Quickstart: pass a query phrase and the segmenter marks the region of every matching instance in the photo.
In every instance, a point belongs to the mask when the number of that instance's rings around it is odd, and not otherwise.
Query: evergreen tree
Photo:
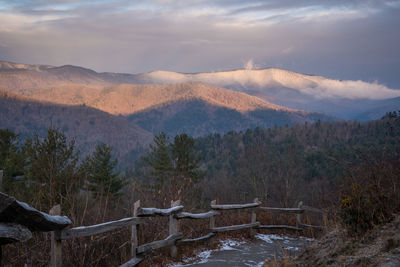
[[[16,143],[18,135],[16,134],[12,131],[8,129],[0,129],[0,169],[2,169],[5,167],[7,159],[9,158],[10,154],[15,153],[17,149]]]
[[[150,145],[150,150],[145,157],[142,158],[150,169],[150,173],[145,176],[155,183],[150,185],[158,191],[154,197],[162,202],[162,204],[168,203],[168,200],[175,199],[179,199],[185,202],[185,205],[190,205],[191,202],[195,202],[196,193],[199,193],[193,185],[199,181],[204,176],[199,170],[200,156],[194,146],[194,139],[185,134],[175,136],[174,143],[170,143],[165,133],[162,133],[154,138],[154,144]]]
[[[114,170],[118,163],[117,159],[112,159],[112,153],[111,155],[112,148],[104,144],[99,144],[101,145],[97,145],[96,149],[92,156],[88,156],[83,164],[83,168],[86,172],[87,178],[89,183],[88,188],[91,191],[96,195],[105,195],[110,194],[115,196],[119,196],[119,192],[123,186],[123,182],[120,177],[120,173]]]
[[[0,129],[0,170],[4,170],[3,177],[3,181],[2,190],[7,193],[13,194],[13,190],[16,185],[15,178],[24,174],[25,156],[24,151],[20,149],[18,140],[18,136],[19,135],[8,129]]]
[[[186,134],[175,135],[174,142],[172,145],[172,156],[174,164],[174,172],[175,176],[180,177],[184,177],[192,180],[197,183],[204,175],[203,173],[198,170],[200,166],[201,157],[199,152],[197,152],[194,146],[194,139]]]
[[[68,143],[65,134],[55,129],[49,129],[47,133],[47,137],[42,140],[36,134],[33,139],[27,139],[25,146],[27,153],[27,166],[26,171],[27,185],[31,188],[27,191],[32,193],[34,197],[38,202],[38,208],[46,210],[54,204],[58,203],[62,204],[66,198],[70,196],[80,188],[79,175],[77,168],[77,164],[79,159],[79,151],[75,152],[75,142],[73,140]],[[44,207],[40,207],[43,203]]]
[[[157,188],[161,188],[165,182],[171,179],[173,168],[171,159],[170,154],[170,145],[169,140],[166,134],[163,132],[154,137],[154,144],[150,144],[150,152],[148,152],[146,156],[142,157],[142,159],[150,168],[150,172],[144,175],[145,177],[150,179],[155,182],[154,186]]]

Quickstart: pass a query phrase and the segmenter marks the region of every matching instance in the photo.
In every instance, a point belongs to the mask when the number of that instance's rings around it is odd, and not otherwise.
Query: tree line
[[[212,199],[227,203],[251,201],[255,196],[270,206],[293,207],[301,200],[308,204],[321,207],[342,207],[342,215],[349,221],[360,220],[360,207],[355,207],[359,198],[381,199],[381,207],[372,207],[372,201],[364,202],[363,209],[371,208],[385,218],[382,206],[388,206],[387,210],[398,209],[400,205],[398,194],[400,171],[400,122],[396,112],[390,112],[380,120],[361,123],[356,121],[307,123],[290,127],[255,128],[240,132],[230,132],[224,135],[214,134],[198,138],[193,138],[183,133],[170,138],[165,132],[155,136],[153,142],[140,159],[129,164],[130,168],[121,168],[112,154],[112,147],[100,143],[91,154],[82,160],[73,140],[68,141],[61,131],[49,128],[46,138],[36,136],[20,141],[16,133],[6,129],[0,130],[0,169],[4,170],[4,190],[45,211],[55,203],[60,203],[68,209],[74,209],[74,217],[80,212],[88,212],[88,197],[93,200],[94,205],[111,208],[118,203],[130,202],[132,198],[145,199],[154,205],[167,207],[171,200],[181,199],[187,208],[198,209],[207,207]],[[381,192],[391,200],[387,202],[380,196]],[[365,186],[374,190],[366,190]]]

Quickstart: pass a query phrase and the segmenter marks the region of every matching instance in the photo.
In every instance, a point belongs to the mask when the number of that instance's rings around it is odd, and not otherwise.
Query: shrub
[[[391,199],[385,195],[383,190],[379,189],[376,185],[370,184],[359,184],[353,183],[348,191],[342,194],[341,205],[341,217],[350,235],[359,235],[372,228],[376,225],[390,221],[392,218],[392,211],[390,203]]]

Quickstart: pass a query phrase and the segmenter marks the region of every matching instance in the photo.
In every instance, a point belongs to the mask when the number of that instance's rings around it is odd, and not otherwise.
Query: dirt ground
[[[400,215],[397,214],[392,222],[376,227],[359,238],[353,238],[349,236],[343,227],[336,227],[330,231],[317,241],[313,243],[295,258],[289,261],[277,265],[302,266],[380,266],[391,267],[400,266]]]

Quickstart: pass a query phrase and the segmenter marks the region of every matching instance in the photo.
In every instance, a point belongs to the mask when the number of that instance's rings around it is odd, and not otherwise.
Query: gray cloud
[[[254,0],[242,1],[231,0],[181,1],[156,0],[148,1],[80,1],[54,0],[50,1],[18,1],[18,5],[5,5],[8,1],[0,1],[0,9],[7,10],[0,13],[0,59],[26,63],[40,63],[57,65],[72,64],[93,68],[98,71],[143,72],[159,69],[188,72],[211,71],[240,68],[250,58],[261,67],[280,67],[303,73],[323,75],[337,79],[372,81],[376,80],[393,88],[400,88],[400,51],[400,38],[398,31],[400,24],[400,10],[399,1],[317,1],[287,0],[261,1]]]

